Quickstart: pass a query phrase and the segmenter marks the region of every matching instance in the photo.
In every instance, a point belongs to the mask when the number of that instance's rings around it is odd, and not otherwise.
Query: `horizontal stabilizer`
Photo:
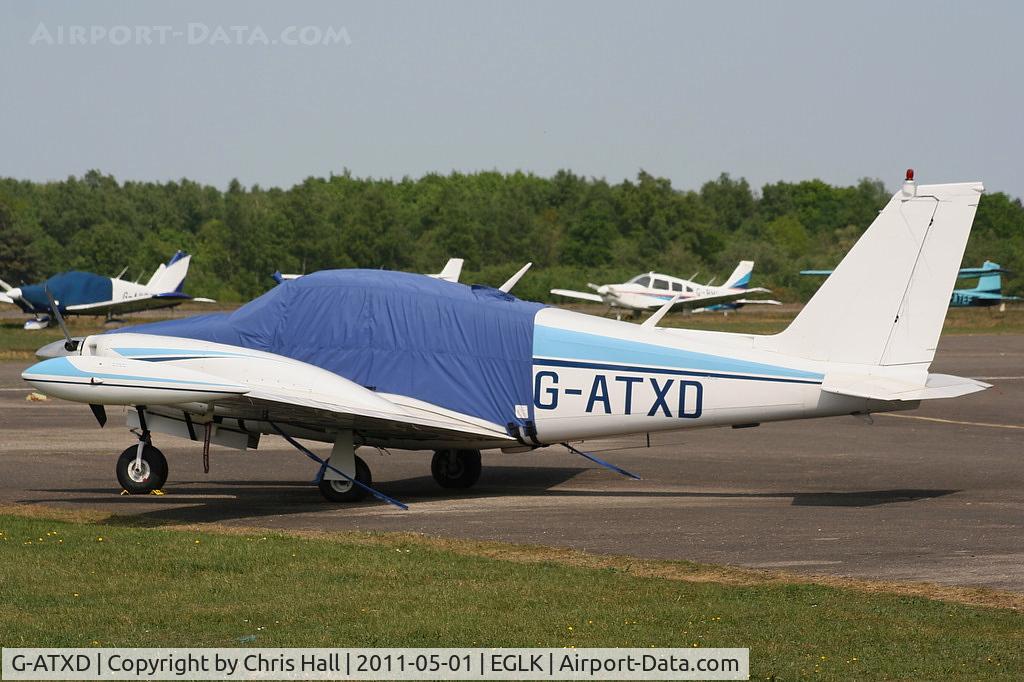
[[[924,385],[900,378],[864,375],[848,375],[829,373],[825,378],[821,388],[825,392],[848,396],[885,401],[914,401],[957,397],[987,389],[992,385],[973,379],[942,374],[928,374]]]

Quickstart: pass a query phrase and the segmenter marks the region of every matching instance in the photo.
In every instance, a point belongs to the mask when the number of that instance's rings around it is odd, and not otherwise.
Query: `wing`
[[[92,303],[66,306],[65,310],[70,314],[89,315],[95,315],[127,313],[175,306],[185,302],[197,300],[188,295],[176,292],[166,292],[147,297],[121,301],[104,301]],[[204,300],[200,299],[201,302],[213,302],[208,299]]]
[[[745,298],[748,294],[757,293],[770,293],[770,290],[763,288],[753,288],[749,289],[739,289],[729,292],[683,299],[680,299],[676,306],[685,308],[704,307],[722,303],[736,302],[742,299],[749,303],[758,301],[746,301]]]
[[[549,293],[561,296],[580,299],[595,302],[604,303],[605,301],[600,295],[586,292],[581,292],[572,290],[558,289],[552,289]]]
[[[5,303],[11,304],[15,304],[15,301],[11,298],[5,294],[1,293],[0,294],[0,302]]]

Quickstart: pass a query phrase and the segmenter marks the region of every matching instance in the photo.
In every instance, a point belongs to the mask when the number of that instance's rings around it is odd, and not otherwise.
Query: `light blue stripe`
[[[248,355],[234,352],[210,350],[203,349],[199,350],[195,350],[179,348],[174,349],[150,348],[113,348],[116,352],[125,357],[158,356],[166,356],[183,355],[199,357],[253,357]]]
[[[569,330],[539,326],[535,326],[533,353],[535,357],[558,358],[620,364],[637,364],[723,373],[751,374],[821,380],[824,376],[819,373],[713,355]]]
[[[97,378],[127,380],[170,383],[196,385],[219,386],[226,386],[226,384],[220,383],[173,379],[161,377],[151,377],[90,372],[83,371],[73,365],[67,357],[48,359],[38,363],[25,370],[25,374],[61,377],[88,378]]]

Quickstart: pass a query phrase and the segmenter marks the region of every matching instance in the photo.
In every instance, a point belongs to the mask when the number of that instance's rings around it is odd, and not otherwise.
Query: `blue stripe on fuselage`
[[[41,361],[25,370],[25,374],[70,378],[91,378],[110,379],[130,381],[140,381],[212,386],[223,386],[223,384],[201,381],[186,380],[162,377],[152,377],[111,373],[87,372],[78,368],[66,357],[59,357]]]
[[[823,375],[819,373],[713,355],[646,343],[620,339],[570,330],[536,325],[534,333],[533,353],[535,358],[553,358],[584,363],[602,363],[619,367],[642,365],[677,369],[710,376],[737,375],[760,375],[817,382],[823,380]]]

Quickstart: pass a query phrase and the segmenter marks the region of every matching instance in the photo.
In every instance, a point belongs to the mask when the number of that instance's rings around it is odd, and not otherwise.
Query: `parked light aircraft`
[[[606,304],[611,308],[627,309],[636,313],[656,310],[669,301],[676,299],[675,306],[693,310],[726,309],[718,307],[728,305],[732,310],[746,304],[768,304],[779,305],[779,301],[745,298],[751,293],[770,293],[766,288],[748,288],[754,264],[753,261],[741,261],[722,286],[712,286],[713,280],[703,285],[693,281],[653,272],[639,275],[622,284],[588,285],[595,293],[553,288],[551,294]]]
[[[24,328],[28,330],[43,329],[53,323],[47,292],[51,293],[62,315],[104,315],[110,318],[116,315],[144,310],[173,307],[187,301],[215,302],[211,299],[193,297],[182,292],[191,256],[180,250],[165,264],[161,264],[145,284],[141,284],[87,272],[71,271],[56,275],[39,284],[13,287],[0,279],[0,286],[5,290],[0,295],[0,302],[18,305],[24,312],[35,314],[34,318],[25,322]]]
[[[978,279],[978,284],[974,288],[956,289],[952,292],[949,307],[989,307],[1003,304],[1010,301],[1019,301],[1022,297],[1012,296],[1004,296],[1001,292],[1001,275],[1009,272],[996,263],[986,260],[980,268],[961,268],[958,273],[958,279]],[[830,270],[801,270],[800,275],[828,276],[834,271]]]
[[[481,475],[481,449],[500,448],[510,454],[556,444],[631,476],[570,444],[574,441],[617,435],[716,426],[747,427],[770,421],[914,409],[923,400],[961,396],[990,387],[974,379],[929,373],[951,293],[983,186],[979,183],[920,185],[909,178],[789,327],[775,336],[659,328],[655,322],[672,304],[668,302],[642,326],[523,301],[496,289],[463,285],[414,274],[371,270],[321,271],[281,285],[235,311],[137,326],[44,346],[38,354],[45,358],[21,374],[30,385],[51,396],[89,404],[102,427],[108,406],[122,406],[139,439],[119,456],[116,471],[122,487],[133,494],[161,488],[168,476],[167,460],[153,444],[153,432],[200,441],[208,458],[210,443],[242,449],[257,447],[264,436],[279,435],[319,464],[315,481],[327,499],[348,502],[370,494],[402,506],[373,487],[370,469],[355,451],[362,446],[433,451],[432,474],[441,486],[465,489]],[[296,439],[331,443],[330,457],[320,457]],[[874,282],[872,297],[863,296],[863,282]]]
[[[426,275],[430,277],[451,282],[457,282],[459,281],[464,262],[463,258],[450,258],[440,273]],[[279,284],[284,281],[298,279],[304,275],[298,274],[283,274],[278,271],[272,275],[273,279]]]

